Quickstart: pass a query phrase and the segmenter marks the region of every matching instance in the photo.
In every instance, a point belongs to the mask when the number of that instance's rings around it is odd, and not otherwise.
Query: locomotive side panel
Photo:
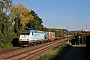
[[[46,39],[47,32],[39,31],[35,32],[30,32],[30,41],[35,40],[42,40]]]

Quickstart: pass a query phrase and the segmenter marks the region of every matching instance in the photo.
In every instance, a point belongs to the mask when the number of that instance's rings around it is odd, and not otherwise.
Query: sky
[[[90,0],[13,0],[13,4],[15,5],[19,3],[20,3],[22,4],[30,10],[34,10],[42,20],[43,21],[43,25],[48,28],[52,28],[63,29],[68,29],[70,31],[74,30],[78,30],[85,29],[86,28],[86,24],[89,31],[90,29],[89,25],[90,27]]]

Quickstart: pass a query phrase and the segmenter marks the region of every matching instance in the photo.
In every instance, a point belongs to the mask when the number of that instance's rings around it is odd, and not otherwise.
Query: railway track
[[[30,47],[29,47],[18,49],[5,52],[2,52],[5,54],[0,53],[0,59],[2,60],[6,60],[4,59],[9,60],[24,60],[31,59],[35,60],[35,58],[37,58],[41,56],[43,53],[44,55],[44,52],[49,50],[53,48],[54,47],[55,47],[64,41],[66,40],[64,39],[62,40],[58,40],[51,42],[50,42],[43,44],[38,45],[33,47],[34,46]]]
[[[6,54],[12,51],[13,51],[13,52],[17,50],[22,49],[21,47],[14,47],[16,48],[12,48],[7,50],[0,51],[0,55]]]

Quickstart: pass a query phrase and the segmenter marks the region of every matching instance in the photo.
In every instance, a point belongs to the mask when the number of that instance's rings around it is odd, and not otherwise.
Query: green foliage
[[[0,38],[0,48],[6,49],[12,47],[12,42],[13,38],[17,37],[15,33],[11,31],[7,32],[6,31],[6,35],[2,34],[2,36]]]
[[[45,27],[44,28],[43,26],[42,31],[45,31],[49,32],[49,29]]]
[[[41,18],[40,18],[32,9],[30,13],[34,18],[34,19],[30,21],[29,22],[26,26],[27,27],[32,28],[38,30],[43,30],[43,26],[42,23],[43,23]]]
[[[55,33],[56,37],[61,37],[63,33],[64,34],[65,33],[63,29],[58,29],[60,30],[56,30]]]
[[[14,31],[18,37],[20,34],[21,28],[20,19],[19,18],[15,18],[14,30]]]
[[[89,35],[90,37],[90,32],[88,32],[80,33],[82,32],[78,33],[74,36],[74,35],[70,37],[70,41],[74,41],[78,43],[76,44],[86,44],[86,40]],[[81,39],[77,38],[80,36],[81,36]]]
[[[6,49],[12,47],[12,42],[13,38],[17,37],[15,36],[17,35],[13,32],[12,27],[13,26],[11,20],[10,21],[10,16],[6,14],[7,13],[2,11],[4,10],[0,9],[0,48]]]

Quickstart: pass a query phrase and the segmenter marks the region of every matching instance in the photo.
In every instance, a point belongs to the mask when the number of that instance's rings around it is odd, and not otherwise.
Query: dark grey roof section
[[[22,31],[20,32],[22,33],[30,33],[30,30],[24,30]]]

